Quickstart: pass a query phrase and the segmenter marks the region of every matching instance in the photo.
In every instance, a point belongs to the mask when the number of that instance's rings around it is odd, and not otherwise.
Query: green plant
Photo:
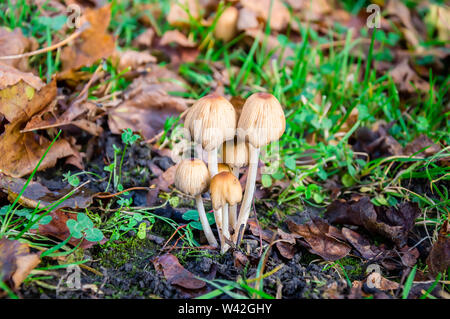
[[[102,231],[94,227],[94,224],[90,218],[86,214],[82,213],[77,213],[77,220],[69,219],[66,223],[72,237],[77,239],[84,238],[89,241],[96,242],[101,241],[104,237]]]

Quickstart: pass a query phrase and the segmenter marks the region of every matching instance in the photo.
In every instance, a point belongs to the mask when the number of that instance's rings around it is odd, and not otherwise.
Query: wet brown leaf
[[[30,273],[40,262],[40,254],[30,253],[30,249],[28,245],[15,240],[9,240],[3,237],[0,241],[0,279],[13,289],[18,289],[22,283]]]
[[[197,290],[205,287],[206,283],[201,280],[196,278],[195,275],[185,269],[179,262],[177,258],[173,255],[169,253],[155,258],[152,261],[154,266],[156,270],[163,272],[164,276],[170,284],[179,286],[186,289],[193,290]]]
[[[346,239],[345,238],[340,231],[340,230],[328,224],[323,219],[316,218],[304,224],[297,224],[293,219],[289,219],[287,223],[290,231],[299,235],[305,240],[309,247],[311,253],[316,254],[329,261],[332,261],[340,259],[348,255],[351,249],[347,244],[342,241]]]
[[[433,245],[429,255],[427,259],[427,265],[429,266],[430,272],[433,276],[437,276],[439,272],[443,273],[445,271],[450,267],[450,225],[447,219],[441,227],[437,241]]]
[[[360,253],[363,258],[367,259],[371,259],[376,257],[382,252],[379,248],[373,245],[365,238],[356,232],[348,228],[343,227],[341,231],[349,243]]]
[[[31,181],[20,198],[18,203],[26,207],[33,208],[37,207],[39,201],[39,208],[42,208],[57,201],[69,193],[73,189],[64,185],[61,185],[61,189],[57,191],[52,191],[38,182]],[[85,188],[81,188],[57,207],[54,209],[63,207],[72,208],[87,208],[92,202],[92,197],[94,193]],[[0,189],[7,194],[10,201],[14,201],[22,189],[26,181],[26,179],[9,177],[0,173]]]
[[[81,17],[80,22],[82,26],[87,22],[91,25],[75,40],[73,44],[62,49],[61,54],[62,71],[58,78],[64,79],[74,77],[73,71],[85,66],[90,66],[99,59],[109,57],[114,51],[115,47],[114,38],[108,33],[107,29],[109,25],[111,17],[111,5],[107,5],[98,9],[93,9],[87,8]]]

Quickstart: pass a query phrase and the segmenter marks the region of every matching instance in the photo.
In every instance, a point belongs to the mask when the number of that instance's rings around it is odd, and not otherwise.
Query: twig
[[[119,195],[126,192],[134,190],[148,190],[151,188],[147,187],[134,187],[123,190],[117,193],[106,195],[94,195],[94,197],[103,199],[106,198],[111,198]]]
[[[0,60],[18,59],[21,58],[28,57],[44,53],[55,50],[56,49],[65,45],[71,41],[75,39],[82,34],[82,32],[86,30],[90,25],[87,21],[83,26],[67,38],[64,40],[51,46],[30,52],[25,53],[17,55],[4,56],[0,56]]]
[[[174,232],[166,242],[161,249],[161,250],[165,250],[164,249],[173,237],[177,234],[179,230],[187,226],[187,223],[186,225],[182,225],[178,227],[177,228]]]

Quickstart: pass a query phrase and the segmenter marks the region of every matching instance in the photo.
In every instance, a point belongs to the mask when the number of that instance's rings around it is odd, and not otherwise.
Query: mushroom
[[[259,154],[261,147],[279,139],[284,134],[286,123],[285,116],[282,108],[279,102],[272,94],[266,93],[253,93],[246,101],[243,107],[239,120],[237,133],[239,138],[249,142],[249,164],[248,173],[244,196],[240,210],[237,224],[233,238],[234,242],[239,243],[242,238],[249,215],[255,188]]]
[[[195,142],[200,143],[208,153],[208,168],[212,177],[218,173],[217,151],[224,141],[228,140],[233,138],[236,132],[236,113],[232,104],[223,97],[217,94],[210,94],[200,99],[194,104],[186,115],[185,126],[189,131]]]
[[[242,200],[242,188],[238,179],[230,172],[223,171],[214,176],[211,181],[210,188],[211,198],[214,210],[218,210],[222,209],[223,214],[222,215],[222,236],[221,251],[222,253],[226,252],[229,247],[225,240],[231,240],[230,236],[228,218],[228,209],[229,205],[235,205]]]
[[[226,141],[223,145],[222,152],[222,156],[223,162],[231,166],[233,170],[233,174],[239,179],[239,172],[241,167],[248,165],[248,143],[235,137],[233,140]],[[237,205],[231,205],[229,213],[230,224],[233,229],[235,229],[237,222]]]
[[[201,195],[203,193],[207,190],[210,182],[210,174],[204,162],[198,159],[185,159],[179,163],[175,173],[175,186],[182,192],[195,197],[195,199],[200,220],[202,227],[209,244],[217,248],[218,244],[207,219]]]
[[[225,171],[232,172],[232,170],[228,164],[222,163],[218,163],[218,173],[224,172]]]
[[[214,30],[214,34],[216,38],[227,42],[233,39],[237,32],[237,23],[239,15],[239,11],[235,7],[231,6],[224,10],[218,19]]]

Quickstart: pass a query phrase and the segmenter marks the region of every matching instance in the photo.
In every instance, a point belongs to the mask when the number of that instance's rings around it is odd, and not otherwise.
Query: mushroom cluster
[[[218,245],[206,217],[201,194],[209,188],[222,252],[226,252],[231,244],[238,245],[242,238],[250,213],[255,187],[259,158],[260,148],[280,138],[285,131],[285,118],[283,110],[279,102],[271,93],[255,93],[246,100],[238,119],[232,104],[225,98],[217,94],[210,94],[200,99],[191,107],[186,116],[185,125],[195,143],[201,144],[203,148],[208,154],[208,168],[201,159],[185,159],[178,166],[175,176],[175,185],[181,191],[195,197],[202,226],[209,244],[216,247]],[[248,172],[244,195],[239,180],[240,168],[248,165]],[[222,147],[222,159],[219,164],[218,153]],[[242,201],[239,213],[237,215],[237,204]]]

